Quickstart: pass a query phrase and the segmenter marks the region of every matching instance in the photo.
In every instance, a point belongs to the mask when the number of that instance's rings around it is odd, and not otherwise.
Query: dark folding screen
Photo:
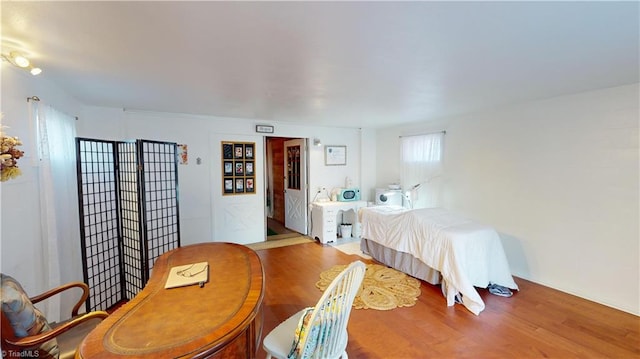
[[[119,171],[120,199],[121,208],[119,217],[121,221],[122,266],[124,279],[123,284],[124,298],[132,298],[145,286],[147,278],[145,274],[144,257],[145,250],[142,238],[140,203],[140,188],[138,169],[137,144],[132,142],[117,142]]]
[[[114,143],[106,141],[77,139],[77,161],[81,240],[83,255],[82,255],[85,282],[90,286],[90,296],[87,303],[89,310],[109,308],[123,298],[122,291],[120,264],[119,234],[117,188],[116,174],[114,156]]]
[[[145,244],[146,259],[149,270],[153,268],[156,257],[172,249],[176,248],[179,243],[178,203],[177,154],[177,148],[176,144],[148,141],[138,141],[139,161],[143,168],[143,178],[141,191],[144,206],[142,223],[146,239]]]
[[[81,233],[83,255],[84,277],[91,290],[87,303],[89,310],[106,310],[122,299],[131,299],[145,286],[156,258],[165,252],[180,246],[179,230],[178,191],[176,143],[172,143],[138,140],[134,142],[117,142],[77,138],[78,162],[78,180]]]

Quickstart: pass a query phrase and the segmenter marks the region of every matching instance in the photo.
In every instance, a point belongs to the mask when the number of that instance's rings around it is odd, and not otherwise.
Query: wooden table
[[[228,358],[255,358],[261,336],[263,313],[264,279],[261,261],[254,251],[242,245],[226,243],[204,243],[181,247],[165,253],[156,260],[151,276],[146,286],[136,297],[113,313],[89,334],[81,344],[76,354],[76,358]],[[209,261],[209,280],[202,288],[198,285],[167,289],[163,288],[171,267],[203,261]]]

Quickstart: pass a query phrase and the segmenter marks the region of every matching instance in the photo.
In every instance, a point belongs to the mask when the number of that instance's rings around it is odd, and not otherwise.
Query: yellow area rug
[[[365,276],[361,287],[354,301],[353,305],[355,309],[363,309],[390,310],[399,307],[409,307],[415,305],[420,294],[420,281],[403,273],[391,268],[376,264],[367,264]],[[320,274],[320,279],[315,285],[323,292],[336,276],[345,269],[348,265],[336,265]]]

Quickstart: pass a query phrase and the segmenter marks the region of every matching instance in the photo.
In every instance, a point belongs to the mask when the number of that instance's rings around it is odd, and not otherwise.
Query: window
[[[402,159],[404,163],[437,163],[442,161],[442,153],[443,133],[439,133],[435,134],[430,134],[401,137],[402,153]]]
[[[440,181],[436,181],[442,174],[444,132],[430,134],[406,136],[401,137],[401,184],[406,196],[409,201],[408,206],[415,208],[434,207],[439,204]]]

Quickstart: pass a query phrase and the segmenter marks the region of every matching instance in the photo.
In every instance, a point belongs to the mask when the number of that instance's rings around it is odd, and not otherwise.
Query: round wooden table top
[[[175,249],[158,257],[147,285],[135,298],[114,312],[89,334],[79,347],[76,357],[85,358],[110,358],[117,357],[138,358],[169,358],[198,356],[216,352],[244,331],[253,321],[260,309],[264,293],[264,281],[261,261],[254,251],[242,245],[213,242],[186,246]],[[165,289],[165,283],[172,267],[205,261],[209,264],[209,278],[203,287],[196,285]]]

